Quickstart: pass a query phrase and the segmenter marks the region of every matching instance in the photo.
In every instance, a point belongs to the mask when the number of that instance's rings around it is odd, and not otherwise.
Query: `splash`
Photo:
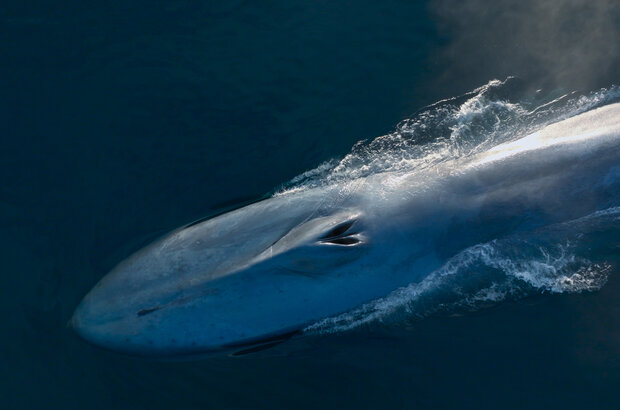
[[[347,330],[378,321],[418,320],[434,314],[473,311],[507,300],[514,300],[540,293],[571,293],[598,290],[605,284],[613,266],[600,257],[616,253],[620,245],[616,237],[620,229],[620,207],[613,207],[579,219],[554,225],[526,234],[518,235],[473,246],[459,253],[419,283],[414,283],[393,292],[384,298],[376,300],[344,314],[322,320],[307,328],[307,332],[331,333]],[[591,260],[585,253],[597,254],[597,260]]]
[[[457,158],[474,155],[498,145],[530,134],[552,123],[560,121],[600,106],[620,100],[620,88],[615,86],[586,94],[537,91],[534,95],[528,95],[526,85],[518,78],[510,77],[504,81],[492,80],[487,84],[461,96],[443,100],[424,108],[409,118],[400,122],[392,133],[370,140],[362,140],[353,147],[350,153],[340,159],[332,159],[294,178],[279,189],[274,195],[280,196],[313,188],[346,182],[384,172],[413,173]]]
[[[416,320],[440,313],[453,313],[475,310],[507,300],[514,300],[540,293],[570,293],[596,290],[603,286],[614,267],[608,262],[620,247],[617,236],[620,231],[620,208],[614,207],[579,219],[545,227],[536,231],[478,244],[462,251],[420,282],[397,290],[385,297],[338,316],[322,320],[307,328],[307,332],[337,332],[376,322]],[[502,81],[495,80],[465,95],[437,102],[398,124],[393,132],[370,141],[361,141],[342,159],[329,161],[295,178],[283,187],[276,195],[283,195],[312,188],[351,181],[381,172],[405,173],[410,175],[437,164],[485,152],[498,145],[526,136],[551,124],[620,100],[620,88],[613,87],[586,94],[537,92],[533,95],[528,95],[522,82],[515,77]]]

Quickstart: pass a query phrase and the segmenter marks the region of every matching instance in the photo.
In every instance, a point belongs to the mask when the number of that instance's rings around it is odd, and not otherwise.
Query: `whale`
[[[127,258],[101,279],[80,302],[69,323],[86,342],[117,352],[153,357],[180,357],[212,352],[249,349],[291,336],[322,319],[337,315],[384,296],[397,289],[420,281],[464,248],[483,242],[577,218],[620,204],[620,103],[602,106],[546,126],[538,130],[478,152],[429,165],[414,172],[401,171],[385,172],[276,195],[222,214],[181,227],[159,239]]]

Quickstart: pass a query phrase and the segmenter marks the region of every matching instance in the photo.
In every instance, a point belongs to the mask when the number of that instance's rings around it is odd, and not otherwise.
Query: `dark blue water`
[[[0,398],[5,408],[618,408],[620,404],[620,284],[618,247],[607,247],[604,255],[588,255],[611,265],[605,285],[585,292],[535,293],[471,312],[449,311],[398,324],[361,326],[350,331],[307,335],[265,352],[238,358],[222,357],[193,362],[160,362],[140,360],[101,351],[82,342],[65,325],[84,294],[119,261],[158,235],[226,206],[261,196],[324,161],[346,155],[357,141],[389,133],[399,121],[428,104],[469,91],[494,79],[519,75],[519,87],[505,91],[514,99],[524,99],[542,88],[550,98],[575,90],[583,94],[620,83],[620,8],[615,1],[495,2],[432,1],[336,2],[247,1],[209,2],[17,2],[0,4],[0,280],[3,333],[1,341]],[[613,244],[618,230],[613,230],[597,240]]]

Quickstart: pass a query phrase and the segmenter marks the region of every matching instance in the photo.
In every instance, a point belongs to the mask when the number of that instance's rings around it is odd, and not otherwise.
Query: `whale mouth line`
[[[158,306],[158,307],[143,309],[137,312],[137,316],[139,317],[147,315],[156,311],[160,310],[163,307]]]
[[[195,291],[190,294],[183,295],[175,298],[166,303],[151,307],[146,308],[139,310],[136,314],[137,317],[143,317],[161,310],[170,307],[181,305],[202,297],[215,294],[219,291],[216,288],[210,287],[199,291]]]
[[[289,340],[296,335],[301,334],[302,332],[301,328],[291,331],[261,338],[261,337],[240,342],[227,344],[221,347],[225,349],[241,349],[229,354],[234,357],[242,356],[271,348]]]

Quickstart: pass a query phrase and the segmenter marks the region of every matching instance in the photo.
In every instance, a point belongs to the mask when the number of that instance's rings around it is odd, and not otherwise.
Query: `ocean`
[[[0,5],[0,138],[0,278],[3,336],[1,340],[0,397],[3,408],[299,409],[330,408],[375,409],[562,408],[615,409],[620,407],[620,203],[588,216],[527,235],[499,238],[464,250],[428,278],[351,311],[312,325],[299,336],[273,348],[240,357],[219,356],[189,361],[148,360],[108,352],[83,342],[67,324],[82,297],[120,261],[166,232],[215,212],[266,196],[279,195],[386,171],[412,172],[436,158],[466,155],[592,109],[620,101],[620,4],[614,1],[563,0],[548,2],[503,0],[497,2],[441,0],[421,1],[255,2],[227,1],[61,2],[22,1]]]

